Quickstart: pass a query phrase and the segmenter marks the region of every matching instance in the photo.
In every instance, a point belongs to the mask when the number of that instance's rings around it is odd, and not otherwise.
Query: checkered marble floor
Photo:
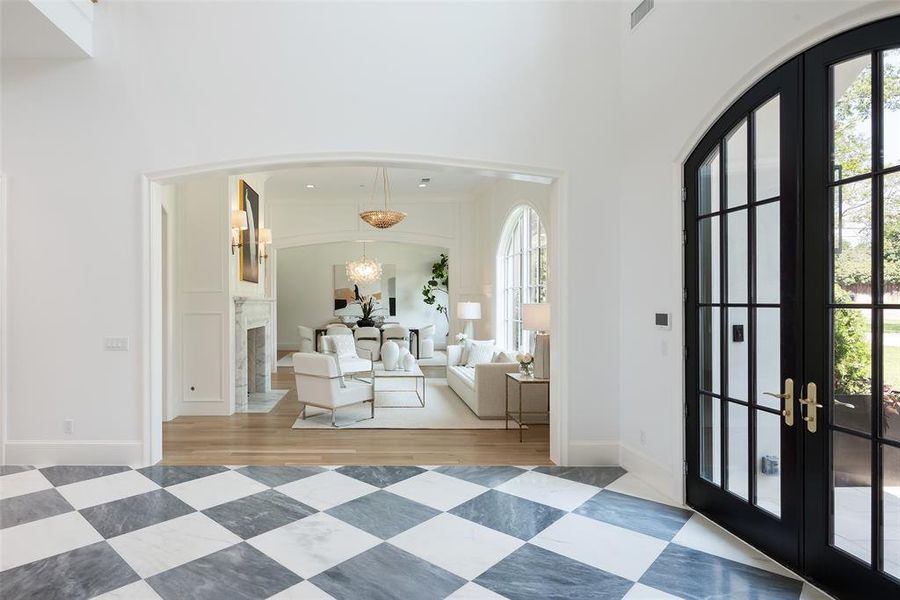
[[[11,598],[245,599],[494,599],[668,599],[672,598],[813,599],[826,597],[789,572],[690,511],[667,502],[638,479],[618,468],[497,467],[295,467],[157,466],[136,470],[125,467],[57,466],[42,468],[1,466],[0,477],[0,597]]]

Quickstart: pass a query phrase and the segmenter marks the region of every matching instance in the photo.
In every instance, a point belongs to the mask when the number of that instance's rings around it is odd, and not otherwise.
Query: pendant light
[[[350,261],[346,263],[346,274],[349,281],[357,285],[368,284],[380,280],[382,273],[382,264],[376,260],[366,256],[365,245],[363,241],[363,257],[359,259]]]
[[[406,217],[406,213],[390,209],[390,183],[386,168],[382,167],[377,167],[372,191],[371,204],[374,205],[375,195],[378,184],[379,174],[383,183],[384,205],[384,209],[376,209],[364,211],[359,213],[359,217],[368,224],[379,229],[387,229],[401,222]]]

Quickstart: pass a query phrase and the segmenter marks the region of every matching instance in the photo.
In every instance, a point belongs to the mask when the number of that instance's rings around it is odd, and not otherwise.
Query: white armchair
[[[350,328],[343,324],[333,324],[326,325],[325,334],[319,338],[318,349],[319,352],[330,352],[325,348],[324,336],[345,335],[352,336],[353,332]]]
[[[363,356],[370,356],[372,361],[378,361],[380,358],[381,336],[381,329],[374,327],[358,327],[354,333],[356,343],[357,353]]]
[[[337,362],[342,375],[357,376],[363,374],[368,375],[374,382],[374,362],[371,351],[357,348],[354,337],[351,331],[351,335],[340,334],[336,335],[327,335],[322,337],[324,353],[333,355]]]
[[[297,329],[299,337],[299,352],[310,353],[315,352],[315,331],[311,328],[300,325]]]
[[[419,339],[417,344],[419,353],[418,358],[425,358],[423,359],[433,358],[434,354],[434,347],[435,325],[429,325],[419,329],[418,335]]]
[[[386,325],[382,327],[383,342],[392,341],[402,348],[410,349],[410,333],[408,328],[398,325]]]
[[[336,409],[355,404],[369,402],[371,406],[371,418],[374,418],[374,382],[365,382],[357,380],[345,381],[338,362],[333,356],[314,353],[294,353],[293,362],[298,398],[301,405],[300,419],[306,419],[306,406],[313,406],[331,411],[331,426],[337,427],[335,416]]]

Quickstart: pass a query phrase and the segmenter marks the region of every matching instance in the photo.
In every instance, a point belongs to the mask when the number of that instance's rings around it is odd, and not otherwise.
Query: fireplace
[[[248,412],[249,394],[271,392],[271,372],[275,365],[274,359],[272,329],[273,322],[274,301],[270,299],[249,297],[235,297],[235,412]]]

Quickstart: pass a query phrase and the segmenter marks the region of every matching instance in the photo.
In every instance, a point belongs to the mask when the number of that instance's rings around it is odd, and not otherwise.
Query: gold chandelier
[[[360,218],[367,223],[372,226],[379,229],[387,229],[399,223],[405,219],[406,213],[389,209],[390,197],[390,184],[386,169],[383,166],[376,169],[375,179],[372,191],[371,202],[374,206],[374,199],[380,174],[383,182],[384,200],[384,208],[364,211],[359,213]]]
[[[382,265],[377,260],[366,257],[365,242],[363,242],[363,258],[346,262],[346,273],[347,277],[350,282],[358,285],[367,284],[380,280],[382,273]]]

